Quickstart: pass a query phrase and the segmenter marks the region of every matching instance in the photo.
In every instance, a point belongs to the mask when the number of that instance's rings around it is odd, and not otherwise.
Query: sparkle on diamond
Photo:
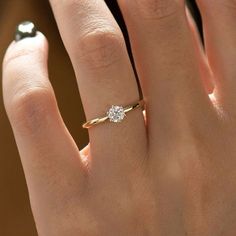
[[[109,110],[107,113],[108,117],[111,122],[117,123],[122,121],[125,117],[125,115],[124,108],[120,106],[115,106],[113,105]]]

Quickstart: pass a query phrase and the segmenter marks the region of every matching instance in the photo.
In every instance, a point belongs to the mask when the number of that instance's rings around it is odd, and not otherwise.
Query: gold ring
[[[107,111],[106,116],[101,117],[90,120],[83,124],[82,127],[88,129],[94,126],[102,123],[109,120],[111,122],[115,123],[119,123],[123,121],[126,116],[126,113],[138,108],[143,108],[144,104],[144,102],[145,101],[141,100],[136,103],[125,107],[124,107],[116,105],[112,105],[111,108]]]

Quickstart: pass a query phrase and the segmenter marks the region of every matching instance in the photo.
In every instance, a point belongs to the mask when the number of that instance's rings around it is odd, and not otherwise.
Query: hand
[[[90,144],[79,152],[63,122],[47,74],[47,43],[45,37],[39,32],[37,36],[12,43],[7,51],[3,66],[3,85],[5,106],[12,125],[25,173],[33,212],[39,235],[44,236],[146,235],[165,236],[221,236],[234,236],[236,231],[236,161],[235,157],[236,149],[236,108],[236,73],[234,63],[236,59],[236,31],[234,25],[236,17],[234,1],[199,0],[205,28],[206,56],[201,48],[193,21],[186,13],[183,0],[118,0],[127,24],[136,66],[146,106],[146,123],[141,108],[128,113],[123,122],[117,124],[106,122],[89,129]],[[137,84],[120,29],[105,4],[103,0],[51,0],[52,5],[61,34],[75,70],[87,120],[102,116],[112,104],[126,106],[140,100]],[[213,79],[214,93],[209,96],[212,86]]]

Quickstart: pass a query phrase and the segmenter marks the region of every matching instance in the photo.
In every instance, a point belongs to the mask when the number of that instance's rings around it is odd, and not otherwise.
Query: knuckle
[[[92,68],[104,68],[109,66],[113,64],[121,58],[124,46],[123,39],[122,35],[119,34],[113,31],[107,31],[95,30],[95,31],[88,33],[79,39],[79,50],[78,48],[79,54],[79,58],[82,63],[84,63]]]
[[[20,49],[10,52],[7,53],[5,59],[4,57],[3,65],[5,68],[12,67],[14,68],[17,65],[22,61],[29,61],[30,63],[30,56],[35,53],[35,50],[28,48],[20,48]]]
[[[37,40],[30,41],[30,42],[26,41],[22,41],[16,44],[11,45],[7,50],[7,51],[4,58],[3,63],[4,68],[8,67],[9,64],[13,66],[14,68],[14,65],[20,65],[22,66],[26,64],[26,62],[29,63],[37,63],[41,61],[43,61],[43,59],[47,53],[48,45],[48,43],[44,36],[40,35],[37,36]]]
[[[50,88],[44,87],[36,87],[32,88],[24,89],[16,93],[6,107],[11,120],[16,128],[23,131],[29,131],[34,133],[41,129],[43,126],[45,127],[49,121],[49,117],[56,111],[56,103],[55,98],[53,93]]]
[[[136,4],[138,8],[139,13],[141,14],[143,18],[150,19],[158,19],[167,18],[173,15],[177,12],[182,9],[184,5],[184,1],[180,0],[136,0]]]

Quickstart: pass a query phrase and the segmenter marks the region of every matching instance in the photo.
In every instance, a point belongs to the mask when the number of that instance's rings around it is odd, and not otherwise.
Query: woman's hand
[[[195,236],[234,236],[236,232],[236,95],[236,73],[235,66],[236,56],[235,1],[198,0],[203,17],[207,54],[206,58],[201,48],[192,19],[186,12],[183,0],[120,0],[119,3],[127,24],[136,66],[146,106],[146,123],[141,108],[128,113],[123,122],[115,124],[108,122],[89,128],[90,145],[83,150],[79,151],[63,123],[47,73],[47,41],[41,33],[34,37],[12,43],[7,51],[3,66],[3,85],[5,106],[11,122],[26,176],[33,211],[39,235],[44,236],[96,236],[116,235]],[[51,0],[52,5],[64,43],[73,63],[86,116],[88,120],[104,115],[111,105],[128,105],[136,102],[140,99],[137,84],[120,29],[105,4],[103,0]],[[212,87],[212,78],[215,87],[214,95],[207,96]]]

